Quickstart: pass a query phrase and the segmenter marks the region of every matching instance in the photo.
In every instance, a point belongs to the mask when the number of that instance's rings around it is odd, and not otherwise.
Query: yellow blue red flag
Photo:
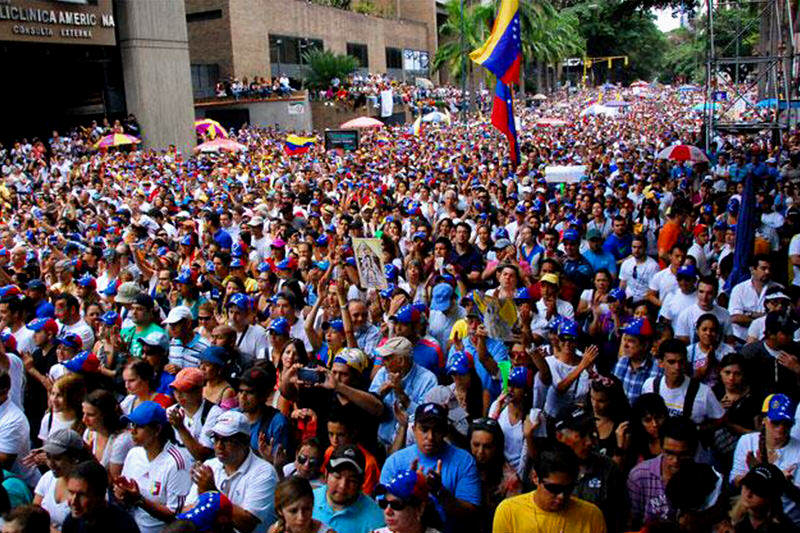
[[[518,83],[522,59],[519,8],[519,0],[502,0],[492,31],[487,41],[479,48],[470,53],[470,58],[491,72],[499,79],[508,85]]]
[[[502,133],[506,136],[509,144],[509,154],[512,165],[515,169],[519,163],[520,157],[520,150],[517,138],[515,119],[513,109],[513,96],[508,86],[498,79],[494,97],[491,118],[491,123]]]
[[[316,137],[302,137],[294,135],[288,135],[284,146],[284,150],[287,155],[296,155],[305,153],[309,151],[316,141]]]

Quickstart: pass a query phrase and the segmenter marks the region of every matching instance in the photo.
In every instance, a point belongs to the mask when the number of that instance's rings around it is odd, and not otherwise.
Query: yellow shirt
[[[548,512],[537,507],[534,502],[534,491],[506,499],[500,503],[496,510],[493,523],[493,533],[606,533],[606,524],[600,509],[593,504],[572,496],[564,510],[557,512]]]

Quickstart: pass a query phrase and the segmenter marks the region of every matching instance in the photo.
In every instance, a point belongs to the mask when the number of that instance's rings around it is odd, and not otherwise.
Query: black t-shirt
[[[107,533],[111,529],[116,533],[140,533],[140,530],[130,514],[122,508],[116,504],[110,503],[104,509],[100,511],[89,521],[83,518],[78,519],[74,518],[71,514],[66,517],[61,529],[62,533]]]

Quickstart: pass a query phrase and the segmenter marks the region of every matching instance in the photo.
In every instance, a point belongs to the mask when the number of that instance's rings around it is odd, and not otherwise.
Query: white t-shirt
[[[13,332],[7,327],[4,331],[11,333],[15,338],[17,345],[17,352],[21,354],[27,353],[31,355],[36,348],[34,340],[34,332],[23,325],[21,328]]]
[[[144,447],[135,447],[130,450],[123,465],[122,476],[136,482],[143,497],[166,506],[173,511],[180,510],[192,485],[190,477],[189,467],[178,447],[171,443],[167,443],[159,455],[152,462],[148,458]],[[166,526],[165,522],[159,520],[137,506],[133,511],[133,517],[142,533],[159,533]]]
[[[37,437],[43,442],[55,431],[61,429],[71,429],[76,422],[76,420],[64,420],[62,413],[56,413],[53,417],[53,412],[49,409],[43,417],[40,424],[40,428]]]
[[[30,451],[30,428],[28,420],[22,410],[13,401],[7,400],[0,407],[0,453],[17,456],[10,470],[24,481],[30,487],[34,487],[41,477],[39,471],[34,467],[24,466],[21,461]]]
[[[104,449],[100,464],[106,468],[111,464],[118,465],[123,465],[128,453],[134,446],[130,432],[125,429],[113,435],[110,435]],[[87,428],[83,434],[83,439],[91,449],[93,455],[95,455],[97,443],[96,436],[96,432]]]
[[[184,425],[191,435],[203,446],[209,448],[213,448],[213,443],[206,433],[206,430],[214,426],[218,417],[224,412],[219,406],[212,404],[206,415],[205,422],[202,422],[203,406],[202,402],[200,406],[192,416],[188,416],[184,409]],[[176,430],[175,436],[179,446],[184,447],[180,434]],[[168,413],[176,409],[183,409],[180,405],[174,404],[167,409]],[[204,404],[208,400],[203,400]]]
[[[687,252],[687,256],[692,256],[695,260],[696,266],[701,275],[711,275],[711,269],[709,265],[708,254],[708,244],[706,247],[702,247],[696,242],[694,242]]]
[[[765,326],[766,316],[762,316],[753,320],[748,328],[747,333],[747,338],[752,337],[759,341],[763,339],[765,331]]]
[[[6,353],[9,361],[9,375],[11,379],[11,387],[9,396],[15,404],[21,408],[23,407],[23,392],[25,388],[27,372],[25,371],[24,364],[19,356],[11,353]]]
[[[589,376],[587,371],[583,371],[579,376],[565,392],[561,394],[556,393],[556,385],[560,382],[576,368],[576,366],[566,364],[557,359],[556,356],[549,356],[544,359],[549,366],[552,377],[552,384],[547,388],[546,399],[544,405],[544,410],[547,415],[553,417],[557,416],[564,408],[575,404],[578,399],[588,393],[589,389]]]
[[[70,514],[70,509],[68,503],[66,489],[62,496],[63,498],[61,502],[55,502],[55,495],[57,480],[54,476],[52,471],[47,471],[40,479],[35,488],[34,493],[42,498],[40,506],[50,514],[51,526],[55,526],[59,531],[66,517]]]
[[[693,406],[691,420],[698,424],[708,420],[715,420],[721,418],[724,414],[724,410],[708,386],[700,382],[699,387]],[[667,387],[666,380],[662,378],[660,388],[660,395],[664,400],[670,416],[681,416],[690,380],[685,378],[680,386],[674,389]],[[654,392],[654,377],[646,380],[643,386],[642,393]]]
[[[668,294],[664,300],[662,300],[662,305],[658,316],[663,317],[671,322],[675,321],[681,311],[697,303],[697,296],[696,292],[686,294],[679,289]]]
[[[619,279],[626,283],[625,291],[627,296],[635,301],[643,299],[646,295],[649,288],[650,281],[660,269],[658,263],[650,257],[646,257],[642,263],[638,263],[635,258],[632,256],[624,260],[620,267]]]
[[[742,435],[737,443],[734,453],[732,467],[729,478],[732,483],[737,477],[744,476],[749,470],[746,460],[748,452],[752,452],[755,456],[758,452],[759,444],[759,431]],[[795,468],[792,479],[796,487],[800,485],[800,468],[796,468],[800,461],[800,442],[796,437],[791,437],[786,446],[775,451],[777,457],[773,464],[783,471]],[[782,498],[784,511],[795,524],[800,523],[800,509],[795,502],[785,496]]]
[[[267,358],[268,349],[267,332],[261,325],[249,325],[243,333],[237,333],[236,340],[236,346],[246,364],[252,363],[256,360]]]
[[[710,311],[701,310],[697,303],[685,309],[678,315],[677,320],[673,322],[674,333],[676,337],[688,337],[690,343],[696,342],[696,323],[698,318],[704,314],[711,313],[715,315],[719,321],[721,326],[721,335],[726,336],[732,335],[732,331],[730,315],[727,310],[715,304]]]
[[[676,276],[669,267],[656,273],[650,280],[648,288],[651,290],[656,292],[659,300],[663,303],[667,295],[678,290],[678,285]]]
[[[520,463],[522,462],[522,452],[524,439],[523,430],[523,424],[524,418],[518,420],[516,424],[511,423],[509,417],[509,408],[505,406],[496,418],[501,428],[504,435],[504,454],[506,459],[516,472],[519,470]],[[493,416],[498,410],[500,406],[498,397],[493,403],[490,408],[489,412]]]

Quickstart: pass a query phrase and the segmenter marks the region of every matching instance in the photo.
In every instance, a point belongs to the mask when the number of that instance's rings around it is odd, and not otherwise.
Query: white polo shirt
[[[251,450],[245,460],[233,475],[228,476],[220,459],[214,458],[207,460],[204,464],[210,467],[213,473],[215,486],[229,498],[231,502],[256,516],[260,521],[259,525],[252,531],[256,533],[265,533],[276,520],[274,508],[274,493],[278,480],[277,473],[271,464],[255,455]],[[196,484],[193,484],[186,503],[189,508],[196,503],[198,495]]]
[[[732,289],[728,307],[728,311],[730,315],[743,314],[750,312],[760,313],[764,312],[764,300],[767,288],[775,284],[772,282],[765,283],[760,294],[756,292],[751,280],[749,279],[736,285]],[[745,341],[747,337],[747,327],[736,324],[733,324],[733,335]]]
[[[30,428],[28,420],[22,410],[12,401],[8,398],[0,407],[0,453],[17,456],[10,470],[24,481],[31,488],[35,487],[41,476],[38,470],[34,467],[26,467],[20,462],[30,451]]]
[[[173,511],[180,511],[191,486],[189,466],[179,448],[171,443],[167,443],[163,450],[153,461],[149,461],[145,449],[137,446],[129,451],[124,463],[121,476],[136,482],[143,497],[147,499],[164,505]],[[133,517],[142,533],[159,533],[167,524],[159,520],[137,506],[132,512]]]

